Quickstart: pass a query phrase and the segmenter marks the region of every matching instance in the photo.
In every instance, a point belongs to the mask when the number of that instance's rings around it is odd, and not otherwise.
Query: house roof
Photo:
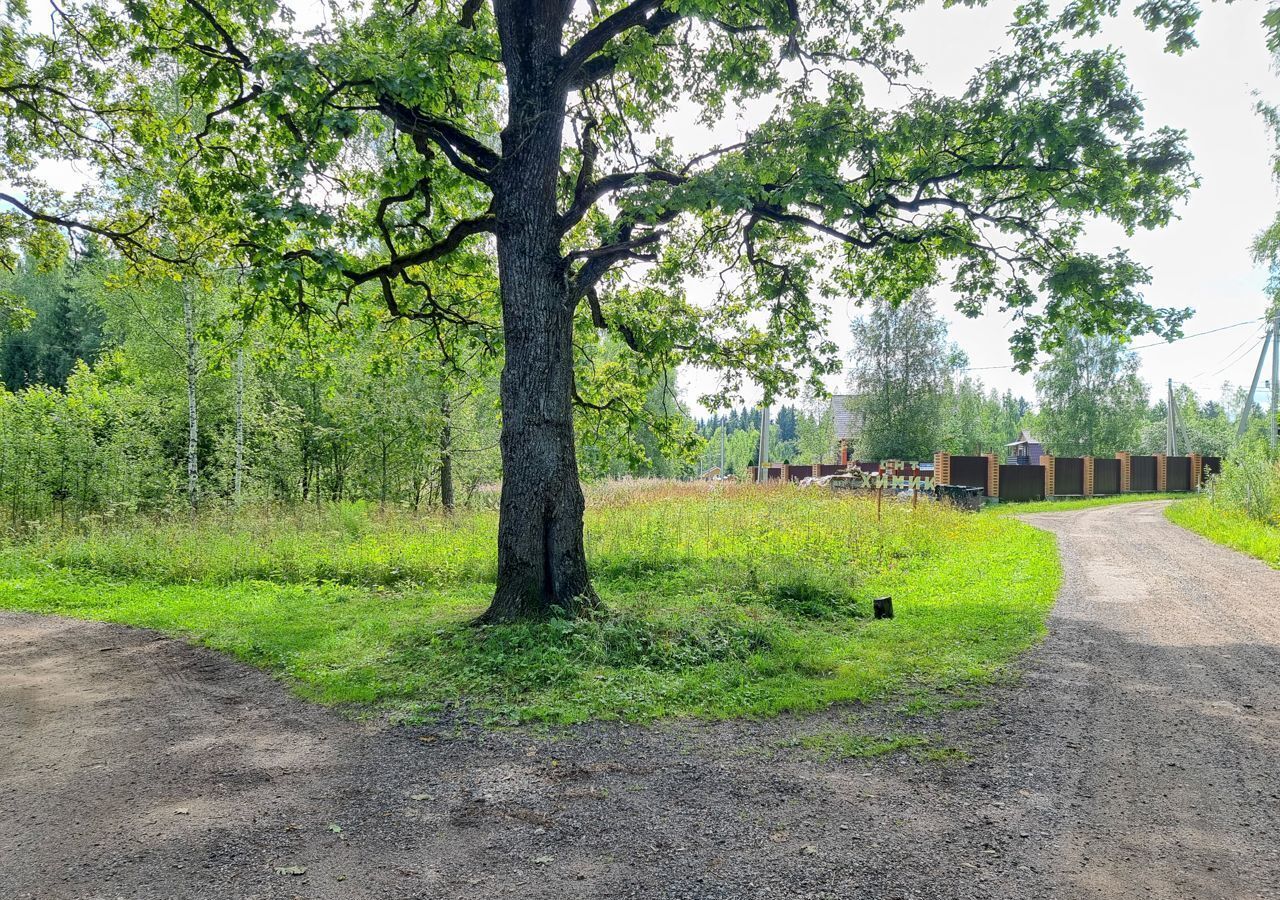
[[[1027,444],[1041,444],[1042,442],[1030,434],[1029,430],[1024,429],[1020,431],[1019,438],[1005,446],[1012,447]]]
[[[837,440],[853,440],[861,436],[863,422],[861,414],[856,410],[853,395],[832,395],[831,404],[834,424],[835,436]]]

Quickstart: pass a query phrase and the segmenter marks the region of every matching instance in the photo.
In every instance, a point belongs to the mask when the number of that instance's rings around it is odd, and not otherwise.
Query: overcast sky
[[[1258,97],[1280,103],[1280,86],[1260,25],[1264,6],[1248,2],[1229,5],[1208,4],[1197,32],[1201,46],[1179,57],[1164,53],[1161,39],[1125,16],[1108,25],[1102,40],[1126,51],[1131,78],[1145,99],[1148,125],[1185,128],[1202,186],[1178,212],[1180,218],[1162,231],[1126,237],[1121,230],[1105,224],[1088,235],[1092,250],[1127,245],[1134,257],[1151,269],[1152,279],[1145,296],[1156,306],[1192,307],[1197,311],[1183,331],[1188,334],[1260,318],[1265,306],[1266,270],[1255,265],[1249,249],[1253,236],[1271,221],[1278,204],[1270,172],[1273,143],[1254,109]],[[925,81],[936,90],[956,94],[984,59],[1007,43],[1005,31],[1014,3],[999,2],[980,8],[928,6],[909,15],[906,43],[926,66]],[[1139,351],[1144,379],[1162,393],[1167,377],[1191,384],[1203,398],[1216,398],[1224,380],[1247,384],[1256,362],[1263,327],[1259,323]],[[951,338],[965,350],[975,371],[988,386],[1012,390],[1034,400],[1033,377],[1013,372],[1007,346],[1008,318],[993,312],[975,321],[956,314],[945,290],[934,294],[951,327]],[[847,354],[850,318],[859,314],[851,303],[836,303],[832,309],[831,336]],[[690,401],[715,385],[714,375],[686,371],[682,384]],[[831,377],[828,389],[842,390],[844,375]],[[1155,342],[1153,338],[1134,341],[1135,347]]]

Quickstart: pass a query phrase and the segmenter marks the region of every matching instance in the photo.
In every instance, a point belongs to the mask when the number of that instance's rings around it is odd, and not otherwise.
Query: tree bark
[[[189,505],[194,510],[198,504],[198,439],[199,435],[197,393],[198,366],[194,301],[190,287],[184,284],[182,288],[186,352],[186,380],[188,415],[187,468],[188,482],[187,489]]]
[[[482,619],[490,622],[578,613],[594,604],[595,597],[588,574],[583,537],[584,500],[576,462],[572,400],[573,385],[572,304],[567,271],[561,252],[556,197],[567,93],[556,85],[566,6],[562,0],[498,0],[494,3],[507,78],[509,118],[502,134],[503,164],[493,186],[498,262],[505,342],[505,364],[501,380],[503,478],[500,511],[497,585],[493,603]]]
[[[440,485],[441,503],[446,512],[453,513],[455,506],[455,497],[452,464],[452,439],[451,402],[446,390],[442,395],[441,407],[442,423],[440,442]]]
[[[245,437],[244,404],[245,394],[245,353],[243,344],[237,348],[235,366],[235,448],[233,482],[233,495],[236,502],[240,502],[243,486],[244,449]]]

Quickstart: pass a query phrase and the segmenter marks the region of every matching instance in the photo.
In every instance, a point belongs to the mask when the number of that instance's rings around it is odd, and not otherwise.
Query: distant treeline
[[[386,324],[377,311],[353,305],[342,324],[297,318],[272,305],[255,306],[244,285],[222,276],[178,280],[127,275],[89,242],[79,257],[56,267],[28,261],[0,285],[0,522],[13,528],[46,518],[105,515],[247,500],[289,503],[364,500],[416,508],[465,502],[500,477],[498,375],[501,351],[400,322]],[[957,453],[1001,452],[1022,428],[1031,428],[1058,455],[1162,448],[1166,402],[1150,404],[1132,353],[1099,339],[1071,338],[1037,375],[1038,412],[1023,398],[987,389],[964,372],[964,361],[935,323],[922,340],[932,307],[918,305],[909,314],[878,310],[879,320],[854,327],[858,341],[849,382],[861,424],[852,455],[862,459],[928,459],[936,449]],[[637,381],[602,347],[584,370],[578,390],[597,403],[579,412],[579,465],[585,479],[624,476],[692,477],[719,466],[739,476],[758,460],[760,411],[744,405],[694,420],[664,377]],[[838,458],[830,401],[815,399],[772,407],[770,462],[831,463]],[[1235,442],[1232,416],[1243,400],[1239,389],[1224,388],[1223,400],[1202,402],[1185,385],[1174,391],[1182,422],[1194,450],[1224,456]],[[1266,417],[1258,415],[1251,430],[1261,434]]]
[[[819,401],[806,405],[785,404],[772,409],[769,448],[770,461],[801,464],[835,462],[837,450],[833,420],[829,401]],[[699,462],[701,471],[720,466],[722,441],[726,474],[745,474],[747,467],[758,464],[761,411],[744,406],[697,420],[697,433],[707,441],[706,447]]]
[[[23,527],[30,522],[245,501],[303,503],[363,500],[409,507],[448,506],[490,496],[480,488],[500,480],[499,350],[404,322],[385,323],[380,310],[353,305],[342,323],[300,318],[247,296],[247,287],[224,275],[177,280],[132,275],[89,240],[78,257],[53,266],[30,259],[0,281],[0,299],[7,314],[0,323],[0,527]],[[579,462],[584,479],[629,475],[683,477],[695,474],[699,441],[693,422],[665,381],[634,385],[621,381],[605,350],[592,361],[628,402],[579,416]]]

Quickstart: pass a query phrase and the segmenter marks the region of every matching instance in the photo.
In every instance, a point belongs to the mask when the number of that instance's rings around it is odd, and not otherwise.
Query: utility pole
[[[723,478],[725,474],[726,458],[726,438],[727,426],[722,425],[720,431],[720,474]]]
[[[1190,456],[1193,449],[1186,430],[1185,421],[1180,414],[1176,414],[1176,424],[1180,431],[1182,437],[1184,454]]]
[[[1280,393],[1280,301],[1274,311],[1271,333],[1272,337],[1272,364],[1270,406],[1270,445],[1274,455],[1277,446],[1278,434],[1277,410]]]
[[[767,403],[762,406],[761,417],[761,431],[759,447],[759,464],[757,470],[759,483],[767,483],[768,477],[769,432],[770,424],[770,408]]]
[[[1264,367],[1269,347],[1274,343],[1280,343],[1272,339],[1279,337],[1274,320],[1269,326],[1263,340],[1257,365],[1247,394],[1245,398],[1239,421],[1237,436],[1242,438],[1246,432],[1260,378]],[[1273,405],[1276,397],[1275,383],[1276,379],[1273,371],[1272,397]],[[1275,356],[1273,352],[1273,369],[1275,369]],[[1280,313],[1275,320],[1280,322]],[[1275,418],[1273,409],[1273,423]]]
[[[1166,441],[1165,452],[1167,457],[1177,456],[1176,417],[1172,379],[1167,380],[1167,405],[1166,428]]]

